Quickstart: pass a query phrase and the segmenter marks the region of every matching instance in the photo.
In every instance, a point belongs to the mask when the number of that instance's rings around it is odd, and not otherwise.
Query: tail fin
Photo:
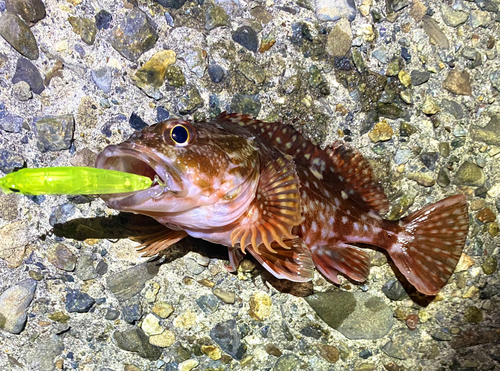
[[[456,195],[425,207],[400,220],[397,235],[399,239],[387,249],[396,266],[412,285],[420,292],[427,295],[436,295],[447,282],[454,271],[462,252],[466,239],[469,225],[468,210],[466,199],[464,195]]]

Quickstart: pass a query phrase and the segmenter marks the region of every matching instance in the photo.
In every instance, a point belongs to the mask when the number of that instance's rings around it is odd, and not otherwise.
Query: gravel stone
[[[75,275],[83,281],[86,281],[97,278],[97,274],[94,267],[93,262],[91,255],[86,254],[82,254],[78,259],[75,270]]]
[[[259,113],[261,108],[261,104],[260,100],[258,96],[238,94],[235,94],[231,102],[230,109],[231,112],[237,112],[257,117]]]
[[[32,279],[27,279],[10,287],[0,295],[0,328],[5,331],[15,334],[19,334],[24,330],[27,319],[27,310],[33,299],[37,286],[37,282]]]
[[[93,45],[94,43],[97,32],[97,29],[95,25],[95,20],[82,17],[69,17],[68,20],[72,27],[74,32],[80,36],[82,40],[88,45]]]
[[[136,297],[131,299],[124,302],[121,308],[122,316],[123,320],[127,322],[128,323],[133,324],[141,319],[142,315],[142,311],[140,303]]]
[[[278,359],[272,369],[272,371],[292,371],[298,369],[298,367],[301,361],[296,355],[292,354],[285,354]]]
[[[257,33],[252,27],[248,26],[242,26],[232,33],[232,40],[241,45],[250,51],[256,52],[259,45],[259,41],[258,38]]]
[[[218,288],[214,288],[212,293],[225,303],[228,304],[234,304],[236,299],[236,296],[234,292],[225,290]]]
[[[354,0],[316,0],[315,3],[316,15],[319,20],[324,21],[336,21],[342,18],[346,18],[350,23],[354,20],[356,16],[356,6]]]
[[[422,21],[422,25],[425,32],[429,38],[431,44],[437,45],[444,49],[448,49],[450,45],[449,46],[449,41],[447,37],[443,32],[436,21],[432,17],[425,15]]]
[[[146,282],[153,278],[158,274],[159,266],[156,262],[149,262],[132,267],[123,271],[111,274],[107,279],[107,286],[119,301],[122,302],[127,300],[137,295],[145,286]]]
[[[223,68],[216,64],[210,64],[208,67],[208,73],[210,78],[212,82],[216,83],[220,83],[223,79],[225,75]]]
[[[227,14],[223,8],[219,6],[213,6],[208,8],[206,12],[205,28],[210,31],[211,30],[218,27],[222,27],[229,26],[230,22],[229,23],[229,18]]]
[[[111,22],[113,18],[111,14],[105,10],[100,10],[95,16],[95,25],[98,30],[106,30],[110,28],[111,24]]]
[[[483,127],[472,125],[470,131],[472,139],[491,145],[500,146],[500,116],[496,115],[492,115],[487,125]],[[1,124],[1,118],[0,121]]]
[[[112,76],[112,72],[111,68],[105,67],[96,70],[92,70],[91,73],[92,79],[98,88],[101,89],[104,93],[108,94],[111,92]]]
[[[430,76],[430,72],[426,71],[421,71],[413,70],[411,73],[411,81],[413,86],[419,86],[425,83],[429,80]]]
[[[77,258],[75,254],[68,248],[64,245],[59,243],[51,248],[48,253],[47,257],[48,261],[52,264],[57,268],[70,272],[74,270],[76,266]]]
[[[461,72],[454,69],[448,73],[448,75],[443,83],[443,87],[450,92],[459,95],[472,95],[472,89],[470,79],[470,74],[466,71]]]
[[[216,296],[212,295],[203,295],[197,299],[196,300],[197,303],[200,308],[207,314],[211,314],[217,311],[219,303],[219,301]]]
[[[331,56],[336,57],[342,57],[346,55],[349,51],[351,47],[352,43],[352,33],[349,21],[345,18],[341,18],[335,25],[329,33],[326,46],[326,50]]]
[[[450,7],[442,3],[441,7],[441,11],[443,19],[446,25],[452,27],[456,27],[466,22],[470,15],[466,12],[458,10],[454,10]]]
[[[35,117],[33,124],[33,128],[37,141],[37,148],[43,153],[50,151],[58,151],[70,148],[73,139],[74,127],[75,125],[73,115],[69,114],[65,114],[67,115]]]
[[[132,352],[137,353],[140,357],[151,360],[156,360],[160,358],[162,352],[161,348],[155,346],[149,343],[149,339],[142,329],[134,327],[136,328],[123,331],[116,331],[113,335],[113,339],[116,345],[121,349]]]
[[[38,59],[39,54],[37,42],[29,27],[17,16],[9,12],[4,12],[0,17],[0,34],[11,46],[28,59],[34,60]]]
[[[133,62],[137,60],[142,54],[152,48],[155,44],[158,38],[158,35],[156,29],[157,27],[153,20],[150,19],[148,15],[138,8],[136,7],[128,13],[125,17],[113,30],[111,40],[111,44],[115,50],[119,52],[122,56]]]
[[[399,281],[395,279],[393,279],[382,286],[382,291],[390,300],[395,301],[400,301],[404,299],[408,298],[408,295],[403,287]]]
[[[393,323],[392,311],[384,302],[381,298],[375,297],[363,292],[349,293],[351,292],[331,291],[333,292],[317,293],[305,298],[311,307],[326,324],[340,332],[349,339],[377,339],[386,335],[392,327]],[[370,321],[366,322],[365,318],[370,318]],[[330,303],[336,303],[333,308]]]
[[[407,329],[398,329],[391,335],[391,340],[382,347],[382,351],[391,357],[402,360],[414,357],[418,349],[420,342],[419,337],[416,333],[411,331]]]
[[[485,181],[485,176],[481,168],[475,164],[469,161],[464,161],[455,174],[454,183],[458,185],[475,186],[482,186]]]
[[[5,6],[7,11],[19,15],[25,22],[34,24],[44,18],[46,14],[45,6],[41,0],[5,0]]]
[[[65,306],[67,311],[71,313],[75,312],[78,313],[84,313],[88,312],[92,308],[95,303],[95,299],[86,293],[84,293],[79,290],[68,290],[66,297],[66,302]]]
[[[26,82],[35,94],[41,94],[45,89],[42,78],[39,71],[33,63],[28,60],[24,58],[20,58],[17,60],[16,69],[12,81],[13,84],[16,84],[22,81]]]
[[[4,173],[9,173],[15,170],[23,167],[25,162],[23,158],[17,153],[9,151],[4,149],[0,149],[0,170]]]
[[[242,360],[246,352],[246,347],[241,341],[241,334],[239,331],[235,320],[229,320],[224,322],[219,323],[212,328],[210,332],[210,336],[219,346],[223,351],[227,353],[233,358],[237,360]]]

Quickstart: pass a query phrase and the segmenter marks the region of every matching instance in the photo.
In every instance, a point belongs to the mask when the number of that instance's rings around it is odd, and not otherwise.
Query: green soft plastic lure
[[[118,171],[87,167],[49,167],[47,168],[23,169],[11,173],[0,179],[0,188],[5,193],[17,192],[27,195],[58,194],[78,194],[82,195],[123,193],[143,190],[149,188],[153,182],[150,178],[130,173]]]

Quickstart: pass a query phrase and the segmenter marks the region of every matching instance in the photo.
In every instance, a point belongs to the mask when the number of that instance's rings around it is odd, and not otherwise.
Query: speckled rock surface
[[[0,330],[0,369],[109,371],[198,370],[495,370],[499,368],[500,288],[499,252],[500,172],[500,82],[499,1],[384,0],[212,1],[158,0],[152,1],[0,0],[0,176],[21,167],[93,165],[96,154],[109,144],[120,143],[135,131],[167,118],[208,119],[223,111],[250,113],[265,121],[283,120],[323,147],[340,138],[359,150],[370,161],[392,205],[387,218],[396,219],[447,196],[463,193],[470,203],[470,230],[460,265],[438,297],[423,297],[393,273],[391,260],[378,251],[370,251],[371,269],[367,282],[358,285],[340,276],[340,286],[331,284],[317,270],[312,281],[301,285],[274,279],[256,262],[246,258],[236,273],[226,271],[227,249],[188,238],[172,247],[158,260],[146,263],[135,250],[137,243],[123,237],[144,225],[129,215],[119,215],[96,197],[0,195],[0,303],[6,292],[19,292],[19,283],[30,282],[33,298],[1,310],[11,321]]]

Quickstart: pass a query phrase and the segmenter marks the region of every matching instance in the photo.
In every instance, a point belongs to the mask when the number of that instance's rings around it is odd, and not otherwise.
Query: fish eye
[[[173,142],[178,145],[185,145],[189,142],[190,138],[190,134],[189,130],[183,125],[179,124],[173,127],[170,131],[170,136]]]

